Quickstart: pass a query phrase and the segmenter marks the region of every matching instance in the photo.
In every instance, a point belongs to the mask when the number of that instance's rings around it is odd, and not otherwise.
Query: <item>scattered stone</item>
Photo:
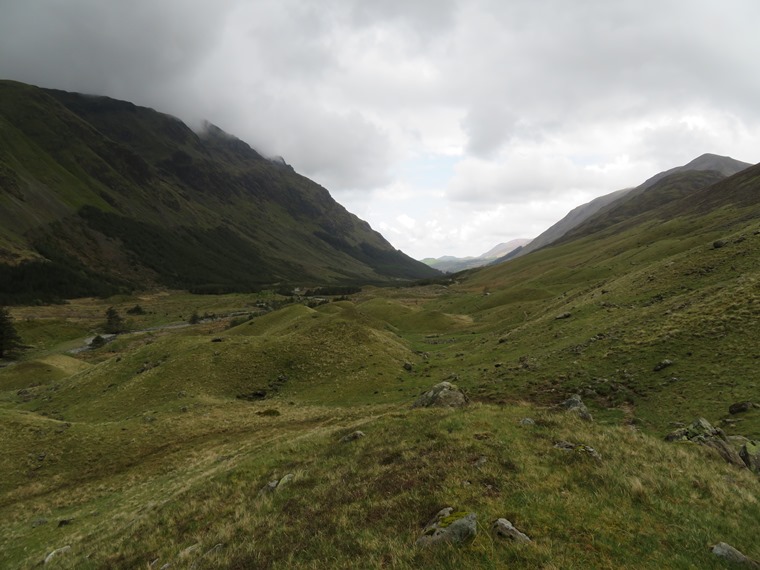
[[[404,362],[403,366],[404,370],[408,371],[412,371],[413,365],[409,362]]]
[[[31,526],[34,528],[41,526],[48,523],[48,520],[45,518],[37,518],[32,521]]]
[[[412,406],[413,408],[422,407],[461,407],[467,404],[467,397],[456,386],[446,381],[444,381],[434,386],[432,389],[418,397]]]
[[[729,413],[733,415],[735,414],[747,412],[754,407],[753,403],[749,401],[745,401],[743,402],[738,402],[730,405],[729,409]]]
[[[280,479],[275,479],[270,481],[259,491],[258,496],[260,497],[266,495],[271,494],[282,489],[292,481],[294,477],[294,473],[288,473]]]
[[[251,401],[261,400],[266,398],[267,394],[266,390],[255,390],[248,393],[237,394],[236,399]]]
[[[533,541],[529,537],[514,527],[511,522],[504,518],[499,518],[493,523],[492,528],[493,533],[498,537],[510,539],[517,542],[526,543]]]
[[[754,441],[747,441],[741,448],[739,452],[740,457],[749,470],[759,475],[760,475],[760,442]]]
[[[340,440],[341,443],[346,443],[354,441],[364,437],[365,435],[363,431],[357,430],[342,437]]]
[[[664,359],[656,365],[653,369],[653,371],[657,372],[666,368],[672,365],[673,365],[673,361],[672,361],[668,359]]]
[[[583,402],[581,396],[578,394],[574,394],[560,404],[567,411],[576,413],[582,419],[589,421],[594,419]]]
[[[584,444],[568,442],[568,441],[561,440],[554,443],[554,447],[567,452],[575,452],[577,455],[590,457],[596,461],[601,462],[602,458],[601,456],[594,448]]]
[[[570,318],[572,316],[570,312],[565,312],[560,314],[555,317],[555,320],[559,320],[566,319]]]
[[[171,568],[171,563],[167,563],[162,566],[161,567],[159,570],[169,570],[167,569]]]
[[[440,511],[426,526],[421,537],[416,542],[417,546],[427,547],[439,544],[460,544],[473,540],[477,533],[477,514],[464,511],[456,511],[451,507],[446,507]]]
[[[73,518],[71,519],[62,519],[58,521],[57,527],[60,528],[64,526],[70,525],[72,523],[74,519]]]
[[[726,245],[726,241],[724,240],[717,240],[713,242],[712,246],[714,249],[718,249],[723,247]]]
[[[223,342],[223,339],[219,337],[216,337],[211,340],[212,343],[219,343]]]
[[[71,548],[70,544],[65,546],[57,549],[50,552],[45,558],[43,564],[47,564],[55,557],[59,555],[69,551]]]
[[[524,417],[526,418],[523,418],[519,421],[520,425],[526,426],[531,425],[535,425],[535,420],[529,417]]]
[[[724,559],[732,563],[745,565],[750,568],[760,569],[760,563],[751,559],[732,546],[724,542],[719,542],[711,548],[712,553],[716,556]]]

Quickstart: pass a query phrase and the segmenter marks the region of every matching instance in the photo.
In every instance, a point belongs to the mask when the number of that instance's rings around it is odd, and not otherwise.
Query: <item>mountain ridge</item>
[[[248,290],[279,283],[388,283],[436,276],[438,272],[398,251],[376,231],[332,199],[328,191],[281,162],[264,158],[246,143],[208,123],[198,134],[174,117],[127,102],[99,96],[76,94],[5,81],[0,82],[0,224],[0,296],[11,297],[21,283],[33,281],[43,296],[78,296],[133,287],[165,286],[209,291]],[[56,291],[53,282],[72,284]]]
[[[573,208],[567,215],[544,231],[529,244],[521,249],[517,254],[504,256],[494,262],[498,263],[521,256],[551,244],[602,210],[611,207],[620,201],[629,199],[642,193],[663,179],[678,172],[691,171],[716,171],[725,177],[732,175],[751,166],[751,164],[736,160],[730,157],[706,153],[681,166],[674,167],[656,174],[635,187],[618,190],[596,198],[587,203]]]

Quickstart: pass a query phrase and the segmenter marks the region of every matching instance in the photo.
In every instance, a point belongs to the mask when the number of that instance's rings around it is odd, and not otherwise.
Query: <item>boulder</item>
[[[730,405],[729,409],[729,413],[733,415],[735,414],[742,413],[749,411],[750,409],[754,407],[754,403],[747,401],[742,402],[738,402]]]
[[[705,418],[698,418],[692,422],[689,426],[678,429],[666,435],[665,441],[686,441],[700,444],[714,449],[728,462],[739,467],[746,467],[745,462],[737,451],[729,444],[725,435],[721,429],[713,427]]]
[[[498,537],[505,538],[518,542],[525,543],[531,542],[531,539],[526,535],[514,527],[511,522],[504,518],[499,518],[493,523],[492,528],[493,533]]]
[[[417,546],[426,547],[433,546],[437,544],[456,544],[467,543],[474,539],[477,533],[477,514],[464,511],[455,511],[451,506],[440,510],[436,515],[426,526],[421,537],[416,541]]]
[[[591,421],[593,418],[585,404],[583,402],[579,394],[574,394],[560,404],[566,411],[575,413],[582,419],[589,421]]]
[[[364,432],[357,430],[342,437],[340,440],[341,443],[346,443],[354,441],[361,438],[365,437]]]
[[[760,442],[754,441],[750,441],[743,444],[740,450],[739,455],[748,469],[757,474],[760,475]]]
[[[408,362],[404,362],[403,367],[404,370],[408,371],[412,371],[413,367],[412,363]]]
[[[751,559],[732,546],[724,542],[720,542],[710,548],[714,555],[734,564],[742,565],[749,568],[760,569],[760,563]]]
[[[413,408],[422,407],[461,407],[466,405],[467,399],[465,395],[454,385],[446,381],[436,385],[431,389],[420,396],[416,399],[412,406]]]
[[[535,425],[535,420],[529,417],[524,417],[526,418],[523,418],[519,421],[520,425],[526,426]]]
[[[565,312],[555,316],[555,320],[561,320],[570,318],[572,316],[570,312]]]
[[[698,418],[692,422],[689,426],[678,429],[670,433],[665,437],[666,441],[693,441],[699,443],[704,443],[708,439],[717,437],[724,438],[722,430],[715,428],[704,418]]]

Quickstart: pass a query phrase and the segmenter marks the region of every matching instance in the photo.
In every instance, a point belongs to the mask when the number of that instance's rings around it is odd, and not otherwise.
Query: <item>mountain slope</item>
[[[267,160],[241,141],[208,124],[199,135],[173,117],[113,99],[54,91],[6,81],[0,83],[0,290],[8,297],[21,289],[35,289],[38,296],[98,294],[104,290],[156,284],[200,290],[250,290],[271,283],[312,283],[385,282],[434,276],[437,272],[394,249],[382,236],[334,201],[327,191],[283,163]]]
[[[695,171],[714,171],[726,176],[735,174],[747,168],[750,164],[727,157],[706,153],[682,166],[675,167],[657,174],[635,188],[622,189],[597,198],[572,210],[561,220],[549,228],[520,250],[517,255],[500,258],[496,263],[515,257],[524,255],[547,245],[560,238],[596,214],[601,210],[623,200],[641,194],[664,178],[680,172]]]

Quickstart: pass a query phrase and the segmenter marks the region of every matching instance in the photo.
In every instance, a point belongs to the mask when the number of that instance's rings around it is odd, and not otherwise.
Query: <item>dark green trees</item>
[[[106,312],[106,322],[104,327],[104,331],[109,334],[117,334],[125,331],[124,320],[113,307],[109,307]]]
[[[10,353],[22,348],[21,341],[13,324],[13,320],[6,308],[0,306],[0,358],[6,357]]]

